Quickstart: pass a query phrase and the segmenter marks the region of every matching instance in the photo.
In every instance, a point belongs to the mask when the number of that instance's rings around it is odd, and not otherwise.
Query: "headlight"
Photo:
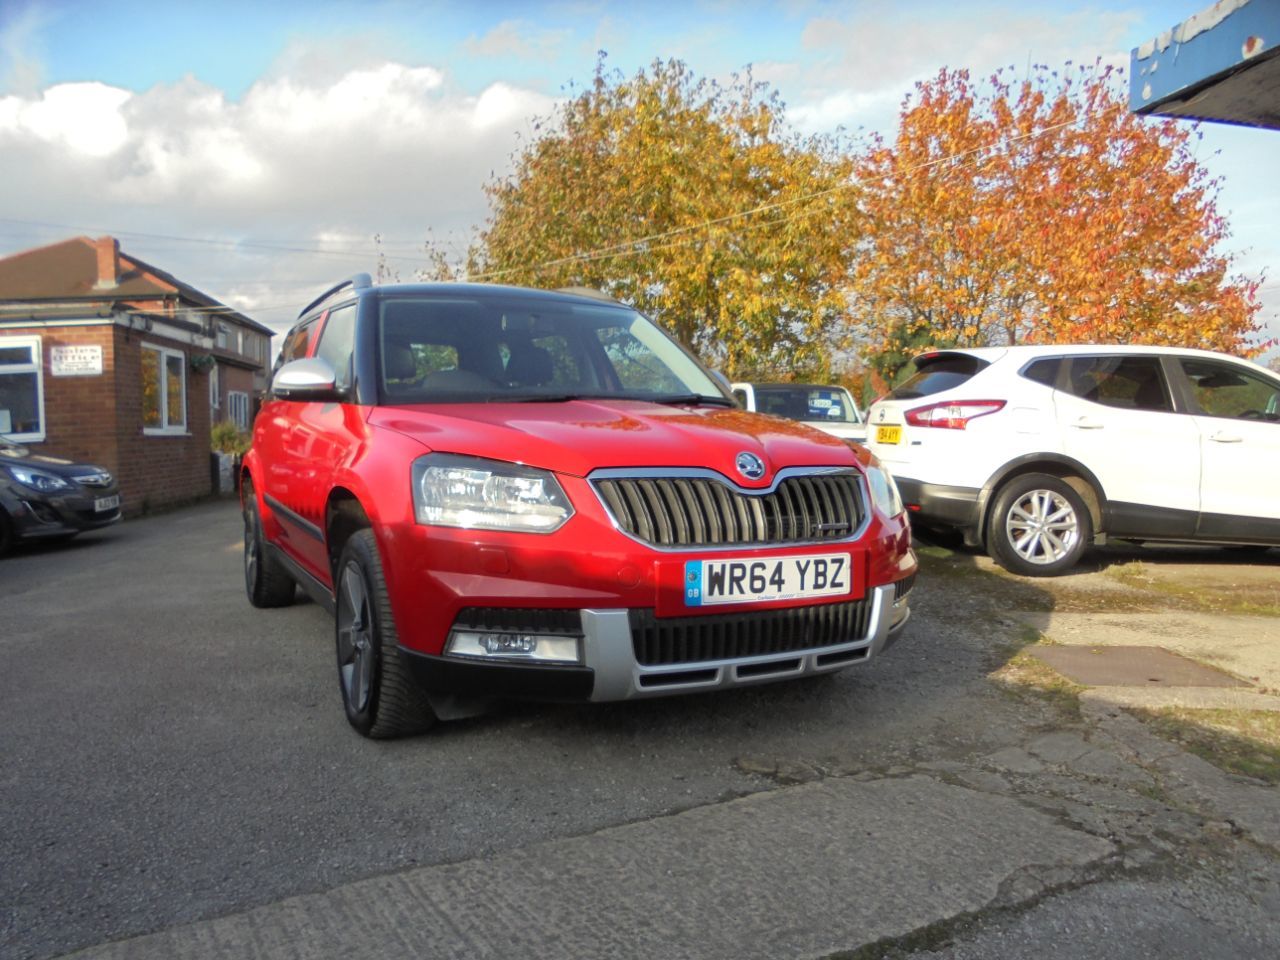
[[[416,521],[422,524],[467,528],[545,533],[559,528],[573,513],[573,508],[552,473],[514,464],[469,457],[436,454],[423,457],[413,463],[412,482]]]
[[[903,512],[904,508],[896,483],[890,473],[882,467],[868,466],[865,470],[872,501],[877,510],[887,517],[892,518],[897,516]]]
[[[72,485],[61,477],[45,471],[23,466],[6,466],[7,471],[20,483],[34,490],[44,493],[50,493],[74,489]]]

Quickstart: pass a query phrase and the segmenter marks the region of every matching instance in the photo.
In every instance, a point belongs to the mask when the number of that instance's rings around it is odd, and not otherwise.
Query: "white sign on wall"
[[[102,347],[98,345],[54,345],[50,351],[50,364],[52,376],[86,376],[101,375],[103,371],[103,360]]]

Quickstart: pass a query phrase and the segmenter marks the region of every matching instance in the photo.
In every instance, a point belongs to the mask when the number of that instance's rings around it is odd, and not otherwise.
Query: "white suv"
[[[959,528],[970,545],[983,546],[1005,568],[1024,575],[1057,575],[1075,564],[1089,544],[1110,538],[1267,546],[1280,544],[1280,377],[1257,365],[1222,354],[1159,346],[1055,346],[939,350],[914,359],[915,374],[868,410],[868,446],[895,477],[904,500],[921,525]]]

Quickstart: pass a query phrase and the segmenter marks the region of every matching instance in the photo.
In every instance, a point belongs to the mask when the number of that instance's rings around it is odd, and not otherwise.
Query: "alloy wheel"
[[[351,562],[343,569],[337,614],[338,661],[342,688],[350,710],[357,713],[364,710],[368,703],[372,686],[375,651],[373,645],[373,621],[365,578],[358,564]]]
[[[1029,564],[1046,565],[1060,561],[1072,551],[1080,536],[1079,522],[1074,508],[1066,498],[1053,490],[1033,489],[1022,495],[1009,508],[1005,523],[1007,538],[1014,551]]]

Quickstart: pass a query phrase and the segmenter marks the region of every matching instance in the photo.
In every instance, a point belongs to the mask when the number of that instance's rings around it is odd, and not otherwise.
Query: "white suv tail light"
[[[905,420],[911,426],[963,430],[971,420],[994,413],[1002,409],[1007,403],[1003,400],[974,400],[945,402],[919,407],[906,411]]]

